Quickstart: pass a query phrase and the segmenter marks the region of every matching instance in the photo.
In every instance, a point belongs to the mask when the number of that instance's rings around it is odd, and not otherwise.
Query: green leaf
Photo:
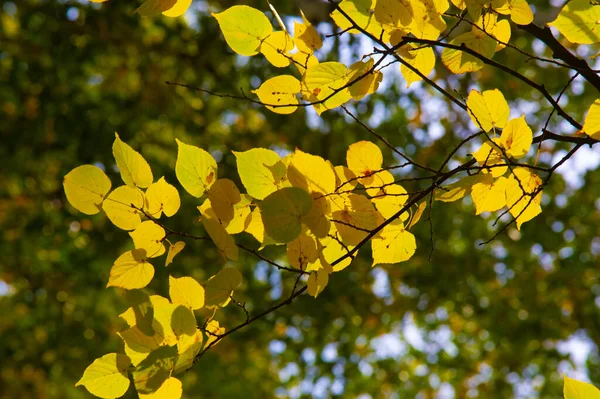
[[[230,302],[230,298],[233,292],[242,282],[242,274],[235,268],[228,267],[223,269],[218,273],[210,278],[205,285],[205,307],[224,307]]]
[[[259,204],[266,234],[279,243],[287,243],[295,239],[300,234],[302,229],[301,218],[309,213],[312,207],[312,197],[305,190],[295,187],[287,187],[273,193],[268,196]]]
[[[280,188],[284,182],[286,174],[286,167],[281,160],[280,156],[274,151],[262,148],[256,148],[243,152],[233,152],[236,158],[237,169],[241,180],[249,195],[257,199],[263,199]]]

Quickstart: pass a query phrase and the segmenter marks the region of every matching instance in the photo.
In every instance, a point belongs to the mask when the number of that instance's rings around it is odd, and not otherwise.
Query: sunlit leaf
[[[120,139],[117,133],[115,133],[115,140],[113,144],[113,154],[123,180],[127,186],[144,188],[150,186],[153,181],[153,176],[149,165],[139,152],[134,150]]]
[[[188,10],[192,3],[192,0],[177,0],[177,1],[174,6],[167,10],[161,13],[165,16],[174,18],[177,17],[184,15],[187,10]]]
[[[506,205],[506,198],[503,194],[506,189],[507,178],[501,177],[495,180],[491,174],[486,174],[472,186],[471,196],[476,208],[476,216],[484,212],[494,212],[502,208]]]
[[[169,275],[169,294],[173,304],[186,306],[194,310],[202,308],[205,302],[205,290],[196,280],[191,277],[187,277],[175,278]]]
[[[287,53],[294,48],[294,44],[293,40],[287,32],[281,31],[277,31],[271,33],[262,43],[259,50],[272,65],[279,68],[288,66],[291,61],[291,56]]]
[[[120,186],[111,192],[103,203],[102,207],[108,217],[115,226],[125,230],[134,230],[141,222],[141,212],[137,209],[143,209],[145,201],[143,192],[138,189],[127,186]]]
[[[324,270],[318,270],[318,271],[311,273],[308,279],[307,284],[307,290],[308,294],[316,298],[324,289],[328,283],[329,279],[329,274]]]
[[[230,234],[225,229],[221,223],[216,219],[202,215],[200,219],[203,225],[211,239],[217,247],[224,258],[236,261],[238,258],[238,248]]]
[[[111,189],[111,182],[104,172],[98,167],[91,165],[82,165],[70,171],[64,178],[63,185],[66,196],[70,204],[84,214],[92,215],[100,212],[102,204],[106,195]]]
[[[183,391],[182,385],[181,381],[173,377],[169,377],[156,391],[147,394],[139,393],[139,399],[180,399],[182,395]]]
[[[177,189],[172,185],[165,181],[164,177],[149,186],[145,193],[146,205],[145,209],[148,214],[154,218],[160,218],[162,213],[164,212],[165,216],[169,217],[174,215],[179,210],[180,204],[180,198]]]
[[[305,84],[307,89],[311,94],[308,100],[312,103],[319,102],[318,104],[313,104],[315,109],[319,114],[326,110],[335,108],[345,103],[351,99],[350,93],[347,87],[348,79],[347,67],[339,62],[323,62],[308,68],[305,74],[303,83]]]
[[[317,246],[315,240],[310,235],[302,234],[287,244],[287,255],[290,265],[300,270],[306,270],[307,265],[317,260],[318,256]]]
[[[176,346],[161,346],[150,353],[136,368],[133,372],[134,381],[138,394],[151,394],[157,392],[160,387],[168,380],[176,362],[178,354]]]
[[[412,257],[416,250],[416,241],[413,234],[405,230],[401,221],[396,221],[389,224],[382,230],[378,236],[372,239],[373,261],[373,266],[377,264],[393,264],[405,261]]]
[[[528,169],[523,167],[516,167],[512,172],[506,184],[506,200],[510,213],[516,220],[517,228],[520,230],[521,225],[537,216],[541,211],[541,205],[542,192],[538,191],[542,183],[541,179],[537,174],[533,173]]]
[[[571,43],[590,44],[600,42],[600,24],[597,23],[600,19],[600,5],[594,3],[589,0],[570,0],[563,8],[555,20],[547,25],[556,27]]]
[[[268,195],[278,190],[279,188],[284,186],[286,174],[286,166],[282,163],[279,155],[274,151],[262,148],[255,148],[250,150],[242,152],[233,152],[236,158],[237,167],[240,178],[249,195],[257,199],[263,199]]]
[[[287,172],[289,182],[293,186],[301,188],[310,193],[316,192],[324,194],[330,193],[334,191],[336,186],[336,178],[335,173],[331,165],[321,157],[309,154],[296,149],[292,156]]]
[[[180,183],[188,193],[195,197],[199,198],[209,189],[216,179],[217,169],[217,165],[213,157],[206,151],[195,146],[186,144],[176,139],[178,146],[178,152],[176,164],[176,176]]]
[[[130,383],[127,372],[131,364],[130,358],[122,354],[112,353],[103,356],[95,360],[91,365],[87,367],[81,379],[74,386],[83,385],[92,394],[98,397],[110,399],[120,397],[124,395],[129,387]]]
[[[454,74],[459,74],[476,71],[482,68],[484,64],[482,60],[460,49],[445,48],[442,52],[442,61],[447,68]],[[484,34],[479,35],[472,32],[465,32],[454,39],[449,43],[458,46],[465,46],[486,58],[492,58],[495,52],[497,42],[495,39]]]
[[[241,199],[240,193],[234,182],[229,179],[218,179],[211,187],[208,192],[208,197],[210,201],[212,209],[221,221],[228,224],[234,217],[234,205],[238,203]]]
[[[116,260],[111,269],[107,287],[113,286],[128,289],[137,289],[145,287],[152,279],[154,275],[154,268],[146,259],[146,249],[134,249],[123,254]]]
[[[174,257],[182,251],[185,247],[185,242],[181,241],[179,241],[174,244],[170,246],[167,255],[165,263],[165,266],[168,266],[173,261]]]
[[[163,228],[152,221],[144,221],[135,230],[129,233],[134,242],[135,248],[138,249],[144,249],[148,258],[157,257],[165,253],[165,248],[163,242],[163,240],[166,234]]]
[[[142,5],[134,11],[145,17],[151,16],[155,16],[161,13],[170,9],[175,5],[177,0],[146,0]]]
[[[469,115],[474,124],[479,128],[487,132],[494,128],[502,128],[507,125],[510,111],[508,104],[503,95],[498,89],[484,91],[483,94],[476,90],[471,90],[467,99],[467,106],[469,110]]]
[[[507,156],[517,159],[519,159],[526,155],[532,143],[533,137],[531,128],[528,125],[523,114],[520,118],[515,118],[509,121],[504,128],[498,144],[505,150]]]
[[[572,379],[564,375],[564,399],[600,399],[600,390],[593,385],[588,383]]]
[[[212,16],[216,18],[222,31],[226,41],[233,51],[241,55],[250,56],[257,54],[262,41],[268,37],[272,31],[272,26],[265,14],[254,8],[243,5],[235,5],[220,13],[211,13]]]
[[[348,167],[359,179],[358,181],[363,185],[367,185],[373,182],[373,173],[381,169],[383,160],[383,157],[381,151],[378,146],[371,142],[367,141],[360,141],[349,146],[346,155],[346,159]]]
[[[583,130],[586,134],[595,139],[600,141],[600,99],[596,99],[590,107],[586,116],[584,123]]]
[[[294,39],[296,46],[300,52],[307,53],[311,53],[321,48],[322,46],[322,40],[319,35],[317,31],[314,27],[308,20],[305,16],[301,9],[300,11],[303,22],[304,23],[294,22]]]

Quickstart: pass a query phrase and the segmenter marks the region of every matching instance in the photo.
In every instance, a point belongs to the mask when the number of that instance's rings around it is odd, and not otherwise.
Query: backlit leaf
[[[134,230],[141,222],[141,212],[137,209],[143,209],[145,201],[143,192],[138,189],[127,186],[120,186],[111,192],[104,202],[102,206],[108,217],[115,226],[125,230]]]
[[[187,277],[175,278],[169,275],[169,294],[173,304],[186,306],[194,310],[202,308],[205,302],[205,290],[196,280],[191,277]]]
[[[487,132],[494,128],[502,128],[507,125],[510,111],[508,104],[503,95],[498,89],[484,91],[483,94],[476,90],[471,90],[467,99],[467,105],[469,109],[469,115],[474,124],[479,128]]]
[[[186,144],[176,139],[178,146],[178,152],[176,164],[176,176],[180,183],[188,193],[195,197],[199,198],[209,189],[216,179],[217,171],[217,164],[213,157],[206,151],[195,146]]]
[[[335,173],[331,165],[321,157],[309,154],[296,149],[291,158],[287,173],[289,182],[293,186],[298,187],[310,193],[316,192],[324,194],[330,193],[335,190]]]
[[[163,242],[166,234],[163,228],[152,221],[144,221],[135,230],[129,233],[134,242],[135,248],[138,249],[144,249],[148,258],[157,257],[165,253],[165,248]]]
[[[291,61],[291,56],[287,53],[294,48],[294,44],[293,40],[287,32],[283,31],[277,31],[271,33],[262,43],[259,50],[272,65],[279,68],[288,66]]]
[[[113,154],[123,180],[127,186],[145,188],[151,185],[153,181],[153,176],[149,165],[139,152],[134,150],[120,139],[117,133],[115,133],[115,140],[113,144]]]
[[[202,215],[200,219],[203,225],[211,239],[217,247],[224,258],[236,261],[238,258],[238,248],[233,239],[220,222],[216,219]]]
[[[242,275],[236,268],[226,267],[210,278],[205,285],[205,307],[224,307],[230,302],[230,298],[234,290],[242,283]]]
[[[307,19],[301,9],[300,12],[304,23],[294,22],[294,39],[296,46],[300,52],[307,53],[312,53],[322,47],[322,40],[319,35],[317,31]]]
[[[510,213],[516,220],[517,228],[520,230],[521,225],[537,216],[541,211],[541,201],[542,195],[541,191],[532,197],[533,193],[537,192],[542,183],[541,179],[537,174],[533,173],[528,169],[523,167],[516,167],[512,172],[506,184],[506,200]]]
[[[127,371],[131,364],[130,358],[122,354],[111,353],[103,356],[95,360],[91,365],[87,367],[81,379],[74,386],[83,385],[92,394],[98,397],[110,399],[120,397],[124,395],[131,384],[127,375]]]
[[[192,0],[177,0],[177,1],[174,6],[167,10],[162,13],[165,16],[174,18],[177,17],[182,16],[188,10],[192,3]]]
[[[254,8],[243,5],[235,5],[220,13],[211,13],[212,16],[216,18],[222,31],[226,41],[233,51],[241,55],[250,56],[257,54],[259,48],[263,40],[267,38],[272,32],[272,26],[265,14]]]
[[[329,274],[324,270],[318,270],[318,271],[311,273],[308,279],[307,284],[307,290],[308,294],[316,298],[324,289],[328,283],[329,278]]]
[[[305,84],[307,89],[311,94],[309,101],[314,102],[323,101],[317,104],[314,104],[314,108],[319,114],[326,110],[335,108],[345,103],[351,99],[350,93],[346,85],[348,81],[347,67],[339,62],[323,62],[308,68],[305,74],[303,83]]]
[[[360,141],[349,146],[346,155],[346,159],[348,167],[359,179],[358,181],[363,185],[371,183],[374,179],[372,176],[373,172],[380,170],[382,166],[383,158],[381,151],[378,146],[371,142],[367,141]]]
[[[596,99],[590,107],[586,116],[584,123],[583,130],[586,134],[595,139],[600,141],[600,99]]]
[[[211,187],[208,192],[208,197],[210,201],[212,209],[218,217],[223,223],[228,223],[234,218],[234,205],[241,201],[240,193],[234,182],[229,179],[223,178],[225,179],[218,179]]]
[[[482,60],[459,49],[444,48],[442,52],[442,61],[447,68],[454,74],[459,74],[476,71],[482,68],[484,64]],[[449,43],[458,46],[465,46],[487,58],[492,58],[495,52],[497,42],[495,39],[484,34],[478,34],[471,32],[465,32],[454,39]]]
[[[274,151],[262,148],[255,148],[244,152],[233,152],[236,158],[237,169],[241,180],[248,194],[257,199],[262,199],[284,186],[286,173],[286,166],[282,163],[279,155]]]
[[[167,255],[165,263],[165,266],[168,266],[173,261],[174,257],[178,254],[183,250],[185,246],[185,242],[181,241],[179,241],[174,244],[170,246]]]
[[[180,399],[182,395],[182,385],[181,381],[173,377],[169,377],[157,390],[151,393],[146,394],[142,393],[138,394],[140,399]]]
[[[373,266],[377,264],[393,264],[405,261],[412,257],[416,250],[416,241],[413,234],[405,230],[401,221],[396,221],[389,224],[381,231],[379,236],[372,238]]]
[[[134,381],[138,394],[151,394],[157,392],[165,382],[169,379],[178,355],[177,350],[175,346],[161,346],[150,353],[136,368],[133,372]]]
[[[300,270],[306,270],[307,265],[317,260],[318,258],[317,246],[315,240],[310,235],[302,234],[295,239],[287,244],[287,255],[290,265]]]
[[[572,379],[564,375],[564,399],[600,399],[600,390],[593,385],[588,383]]]
[[[177,189],[172,185],[166,182],[164,176],[156,182],[150,185],[146,191],[145,195],[146,203],[146,212],[151,216],[156,219],[160,218],[162,213],[164,212],[165,216],[169,217],[174,215],[179,210],[180,204],[180,198]]]
[[[145,17],[150,16],[155,16],[159,14],[172,8],[176,4],[176,0],[146,0],[142,5],[134,11]]]
[[[506,197],[502,194],[505,192],[507,179],[503,177],[496,179],[493,178],[491,174],[486,174],[481,177],[483,178],[472,186],[471,195],[473,201],[476,207],[476,216],[484,212],[494,212],[502,208],[506,205]]]
[[[519,159],[526,155],[532,143],[533,137],[531,128],[528,125],[523,114],[520,118],[515,118],[509,121],[504,128],[498,143],[505,151],[507,156],[517,159]]]
[[[600,42],[600,24],[597,23],[600,19],[600,5],[589,0],[572,0],[567,2],[555,20],[547,25],[556,27],[571,43],[590,44]]]
[[[298,237],[302,229],[301,224],[302,217],[308,214],[312,207],[312,197],[305,190],[295,187],[286,187],[267,196],[259,205],[266,234],[279,243],[287,243]]]
[[[146,259],[146,250],[142,249],[134,249],[123,254],[117,258],[111,269],[107,287],[113,286],[128,289],[137,289],[145,287],[152,279],[154,275],[154,268]]]
[[[104,172],[98,167],[91,165],[82,165],[70,171],[64,178],[63,185],[67,199],[71,205],[84,214],[92,215],[100,212],[103,201],[111,187],[111,182]]]

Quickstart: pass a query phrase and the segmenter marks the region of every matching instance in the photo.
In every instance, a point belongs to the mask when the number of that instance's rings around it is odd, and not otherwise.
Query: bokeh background
[[[126,327],[116,316],[126,308],[121,292],[105,287],[113,260],[132,245],[127,233],[114,227],[102,214],[90,217],[77,212],[65,201],[61,178],[73,168],[86,162],[103,166],[115,185],[120,179],[110,152],[115,130],[150,162],[155,176],[175,182],[176,138],[209,150],[219,161],[219,174],[237,180],[233,151],[265,146],[285,154],[297,147],[343,165],[347,146],[361,139],[376,140],[341,112],[331,110],[319,117],[310,109],[282,117],[248,102],[216,97],[167,85],[166,81],[184,83],[223,93],[248,92],[277,72],[262,57],[242,58],[229,51],[209,11],[221,11],[237,1],[195,1],[184,19],[142,18],[133,12],[139,2],[112,0],[101,5],[84,1],[0,0],[0,398],[91,398],[84,388],[73,386],[94,358],[123,349],[116,332]],[[222,341],[183,377],[185,398],[466,398],[560,398],[563,373],[600,384],[600,264],[600,195],[599,148],[586,149],[561,169],[544,192],[543,213],[518,231],[512,228],[487,245],[478,245],[495,234],[494,215],[475,216],[469,199],[453,204],[434,204],[431,214],[435,245],[432,255],[429,223],[422,222],[415,230],[419,250],[408,263],[371,269],[367,248],[345,272],[332,275],[329,286],[316,300],[307,296]],[[353,112],[417,162],[438,167],[452,148],[474,129],[465,115],[421,83],[408,88],[392,64],[378,93],[350,106]],[[491,68],[462,77],[449,76],[438,61],[434,77],[442,86],[466,95],[471,88],[501,88],[511,105],[514,117],[524,112],[537,135],[550,110],[537,93]],[[238,266],[245,278],[237,296],[252,310],[264,309],[290,292],[294,279],[243,253]],[[156,263],[156,275],[148,290],[167,295],[168,273],[206,280],[224,265],[210,243],[190,243],[168,270]],[[505,50],[495,57],[541,82],[555,95],[562,89],[570,72]],[[372,44],[347,35],[327,40],[319,59],[353,62],[372,50]],[[560,102],[579,121],[598,94],[577,78]],[[196,207],[200,203],[182,191],[182,209],[169,222],[174,229],[201,233]],[[334,31],[327,18],[329,5],[307,0],[300,5],[323,35]],[[550,57],[543,45],[514,30],[513,43],[531,52]],[[561,2],[532,2],[538,23],[550,21]],[[543,145],[538,162],[543,165],[561,158],[565,145]],[[298,3],[272,0],[289,26],[298,15]],[[227,328],[245,320],[240,309],[230,305],[218,317]],[[560,134],[573,133],[554,116],[549,127]],[[265,250],[265,256],[281,260],[285,257],[278,248]],[[590,56],[598,50],[582,45],[577,54]],[[390,151],[381,146],[388,165],[397,162]],[[459,153],[456,162],[469,159],[470,146]],[[399,176],[418,176],[419,171],[403,168]],[[237,238],[249,246],[258,245],[248,235]],[[245,2],[266,11],[266,2]]]

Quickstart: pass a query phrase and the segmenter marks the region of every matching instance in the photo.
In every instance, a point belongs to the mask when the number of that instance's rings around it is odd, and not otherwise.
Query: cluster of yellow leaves
[[[146,0],[140,7],[136,9],[136,12],[143,16],[154,16],[162,13],[162,15],[169,17],[178,17],[183,15],[192,4],[192,0]],[[109,0],[90,0],[91,2],[100,3],[108,1]]]
[[[506,207],[515,220],[518,230],[526,222],[541,213],[542,179],[525,166],[509,167],[507,160],[518,160],[526,155],[532,143],[533,135],[523,116],[509,120],[510,110],[504,97],[499,89],[485,91],[481,93],[473,89],[468,97],[467,102],[470,117],[476,126],[487,134],[493,130],[494,136],[497,130],[502,129],[501,137],[494,137],[484,142],[473,155],[480,167],[479,173],[464,178],[455,183],[436,191],[435,199],[446,202],[455,201],[470,193],[478,215],[484,212],[494,212]],[[506,171],[510,171],[509,176],[505,177]]]
[[[301,12],[303,23],[295,23],[293,38],[274,8],[270,6],[281,27],[281,31],[274,31],[267,17],[259,10],[246,6],[234,6],[220,13],[213,13],[229,46],[239,55],[252,56],[261,52],[274,67],[285,67],[293,63],[301,78],[287,74],[274,77],[266,81],[254,92],[268,109],[276,113],[289,114],[298,109],[301,99],[307,101],[318,113],[338,107],[352,99],[359,100],[377,90],[383,76],[375,67],[373,59],[361,60],[348,67],[340,62],[321,62],[313,55],[323,44],[318,33]],[[341,0],[331,16],[340,29],[353,34],[366,33],[394,47],[402,59],[401,72],[408,85],[422,79],[434,70],[436,58],[433,49],[429,46],[403,43],[403,39],[409,35],[420,39],[437,40],[447,27],[443,16],[451,6],[447,0]],[[461,10],[467,9],[474,20],[472,30],[452,39],[451,44],[467,47],[489,58],[504,48],[511,35],[509,19],[498,19],[506,14],[515,23],[523,25],[530,23],[534,17],[526,0],[495,0],[491,2],[453,0],[454,5]],[[459,74],[480,69],[484,65],[480,59],[457,49],[445,48],[442,54],[442,61],[451,72]]]
[[[209,152],[177,140],[178,152],[175,170],[178,181],[189,194],[204,201],[198,207],[205,230],[226,260],[237,260],[239,250],[232,235],[243,233],[251,234],[262,245],[285,245],[289,265],[309,274],[307,281],[309,294],[316,297],[327,285],[331,273],[341,271],[351,263],[356,247],[363,244],[372,230],[390,218],[394,220],[372,237],[373,265],[398,263],[409,259],[416,250],[415,238],[409,231],[423,214],[424,202],[415,210],[409,222],[410,210],[404,208],[409,194],[383,166],[383,155],[375,144],[363,140],[348,147],[345,165],[334,166],[323,158],[297,150],[283,158],[272,150],[260,148],[234,153],[241,181],[247,192],[242,194],[233,181],[217,177],[217,163]],[[150,260],[166,253],[165,242],[169,244],[165,267],[185,246],[184,241],[170,244],[166,237],[171,233],[158,221],[162,216],[171,217],[179,210],[180,200],[178,190],[161,178],[155,182],[150,166],[142,156],[116,136],[113,146],[113,154],[124,184],[111,192],[112,184],[101,168],[91,165],[83,165],[69,172],[63,180],[67,200],[77,209],[89,215],[103,211],[116,226],[129,232],[135,247],[119,256],[112,266],[107,286],[124,288],[131,307],[121,315],[129,327],[118,334],[125,343],[125,354],[107,354],[88,367],[78,385],[83,385],[96,396],[108,398],[119,397],[128,389],[130,372],[140,397],[181,397],[181,383],[172,376],[190,367],[200,350],[213,342],[224,330],[213,318],[216,310],[229,304],[233,291],[243,282],[239,270],[227,266],[202,285],[191,277],[169,278],[169,299],[156,295],[148,296],[138,290],[147,286],[155,274]],[[209,321],[203,330],[198,329],[194,311],[203,310]]]
[[[170,300],[158,295],[149,296],[137,290],[128,291],[126,296],[132,306],[119,316],[127,323],[128,328],[118,334],[124,342],[125,354],[112,353],[95,360],[85,371],[80,381],[76,385],[84,385],[90,393],[102,398],[116,398],[124,395],[130,385],[129,372],[140,398],[160,398],[179,399],[182,394],[181,382],[173,376],[186,370],[191,367],[197,354],[225,332],[216,320],[209,320],[204,329],[208,338],[205,343],[203,331],[198,328],[194,311],[208,307],[226,306],[224,298],[229,299],[233,290],[241,283],[241,276],[237,270],[230,268],[225,268],[207,282],[205,288],[191,277],[169,278],[169,290]]]

